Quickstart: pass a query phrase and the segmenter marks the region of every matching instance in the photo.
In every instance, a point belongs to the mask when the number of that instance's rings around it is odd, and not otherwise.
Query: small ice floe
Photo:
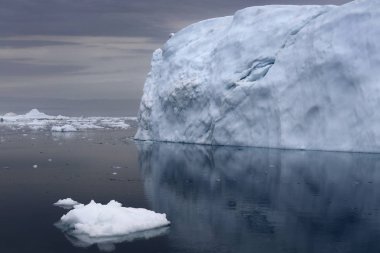
[[[38,168],[38,165],[33,165],[33,168]]]
[[[53,126],[51,129],[52,132],[76,132],[77,130],[74,126],[67,124],[66,125],[60,126]]]
[[[112,175],[117,175],[117,172],[113,172]]]
[[[70,198],[65,198],[67,199],[61,199],[59,200],[55,203],[53,205],[64,208],[65,209],[71,209],[76,205],[80,204],[80,203]]]
[[[52,162],[54,160],[50,158],[49,157],[48,162]]]
[[[170,223],[167,219],[165,214],[156,213],[147,209],[123,207],[121,204],[113,200],[104,205],[93,201],[86,205],[81,204],[75,205],[73,210],[71,210],[66,214],[61,217],[60,221],[55,224],[58,228],[62,230],[73,245],[80,247],[87,247],[97,243],[100,249],[107,251],[111,251],[115,248],[114,244],[137,239],[146,239],[161,235],[167,232],[167,227]]]

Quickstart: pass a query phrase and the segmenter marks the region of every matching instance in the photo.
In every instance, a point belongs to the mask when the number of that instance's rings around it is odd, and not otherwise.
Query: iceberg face
[[[194,24],[173,35],[164,46],[154,52],[151,71],[146,80],[139,115],[139,127],[136,139],[221,145],[234,145],[301,149],[380,152],[380,113],[376,112],[380,105],[380,44],[376,41],[380,36],[380,2],[371,0],[358,0],[342,6],[275,6],[253,7],[238,11],[234,16],[211,19]]]

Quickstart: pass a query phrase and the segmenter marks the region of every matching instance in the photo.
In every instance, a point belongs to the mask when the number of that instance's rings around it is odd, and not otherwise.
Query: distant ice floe
[[[94,129],[127,129],[131,125],[127,123],[128,121],[132,122],[137,120],[136,117],[69,117],[60,115],[56,116],[48,115],[36,109],[33,109],[29,112],[22,115],[18,115],[14,113],[7,113],[3,115],[0,115],[0,126],[4,126],[16,130],[20,129],[43,130],[49,130],[53,132],[73,132]]]
[[[104,251],[111,251],[115,249],[114,244],[139,239],[147,239],[165,234],[168,230],[167,226],[171,223],[167,219],[165,214],[156,213],[147,209],[137,208],[121,207],[123,205],[113,200],[104,205],[93,201],[86,205],[80,204],[73,205],[73,209],[61,217],[60,221],[54,224],[64,232],[69,241],[75,246],[80,247],[88,247],[96,243],[100,249]],[[73,204],[75,201],[69,198],[68,199],[60,200],[56,203],[64,204],[68,203]]]
[[[74,126],[66,124],[67,125],[59,126],[53,126],[51,129],[52,132],[74,132],[78,131]]]

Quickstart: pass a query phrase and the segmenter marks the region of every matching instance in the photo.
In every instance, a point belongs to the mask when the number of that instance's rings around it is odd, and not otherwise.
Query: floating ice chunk
[[[38,168],[38,165],[33,165],[33,168]]]
[[[56,206],[58,206],[66,209],[70,209],[72,208],[76,205],[80,204],[80,203],[70,198],[65,198],[67,199],[61,199],[57,201],[57,202],[53,204]]]
[[[123,236],[134,233],[158,228],[166,226],[170,224],[166,217],[166,214],[154,213],[156,212],[141,208],[133,208],[121,207],[123,205],[113,200],[105,205],[92,201],[86,205],[81,204],[75,205],[73,210],[62,216],[60,221],[57,225],[66,232],[80,240],[84,235],[88,238],[101,238],[108,237]]]
[[[51,129],[52,132],[76,132],[77,130],[74,126],[66,124],[67,125],[59,126],[53,126]]]

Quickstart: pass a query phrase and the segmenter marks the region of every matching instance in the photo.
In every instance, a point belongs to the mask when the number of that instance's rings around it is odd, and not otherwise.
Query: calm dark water
[[[100,131],[68,134],[0,132],[0,252],[14,253],[25,252],[96,252],[107,250],[115,252],[222,252],[302,252],[306,253],[341,252],[380,252],[380,155],[344,153],[293,151],[248,148],[222,147],[161,143],[135,142],[126,137],[133,136],[134,128],[129,131]],[[85,203],[92,199],[105,203],[114,198],[126,206],[147,208],[159,212],[165,212],[172,223],[168,231],[148,240],[138,240],[130,242],[117,242],[113,245],[96,245],[81,247],[75,246],[54,224],[66,211],[52,205],[57,199],[70,197]],[[32,168],[35,163],[39,168]]]

